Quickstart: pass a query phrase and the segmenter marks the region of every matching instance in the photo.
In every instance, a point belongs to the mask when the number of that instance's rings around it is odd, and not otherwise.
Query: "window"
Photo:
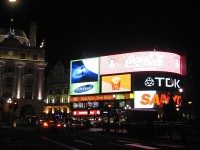
[[[57,96],[56,99],[56,104],[60,104],[60,96]]]
[[[33,54],[33,60],[38,60],[37,54]]]
[[[7,77],[5,80],[5,85],[4,94],[2,95],[9,97],[13,96],[12,95],[13,87],[14,82],[12,77]]]
[[[64,104],[68,103],[68,97],[66,95],[64,98],[64,102],[62,103],[66,103]]]
[[[11,89],[12,89],[13,85],[13,78],[9,77],[6,78],[5,88],[8,89],[6,88]]]
[[[14,67],[10,66],[6,66],[5,69],[5,73],[14,73]]]
[[[49,104],[53,104],[54,102],[53,97],[50,97],[49,102]]]
[[[21,53],[21,59],[25,59],[26,57],[25,58],[25,53]]]
[[[33,79],[29,78],[25,81],[25,98],[28,99],[32,99],[33,83]]]
[[[55,94],[61,95],[62,94],[62,90],[60,89],[55,89]]]

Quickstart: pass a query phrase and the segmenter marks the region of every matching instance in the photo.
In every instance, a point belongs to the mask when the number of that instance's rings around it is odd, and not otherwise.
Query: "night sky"
[[[64,0],[60,1],[46,0],[16,0],[19,2],[12,5],[5,0],[1,0],[0,5],[0,27],[9,27],[10,22],[10,18],[14,18],[14,28],[22,28],[29,36],[29,26],[31,21],[37,22],[38,28],[37,38],[38,42],[44,39],[46,43],[46,61],[51,65],[60,60],[64,63],[69,64],[69,60],[106,55],[123,53],[135,50],[167,50],[172,49],[178,52],[186,51],[188,56],[188,61],[195,65],[199,61],[195,61],[199,47],[199,29],[200,25],[199,21],[200,15],[199,9],[197,3],[192,2],[189,0],[150,0],[139,0],[109,1],[88,1]]]

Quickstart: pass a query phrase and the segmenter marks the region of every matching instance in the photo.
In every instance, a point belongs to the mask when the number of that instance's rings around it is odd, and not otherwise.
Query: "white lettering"
[[[161,67],[163,66],[164,56],[165,55],[159,54],[150,54],[146,56],[136,57],[134,56],[136,55],[132,55],[128,57],[125,63],[125,67]]]
[[[162,86],[161,80],[162,80],[166,79],[162,77],[155,77],[155,80],[158,80],[158,86],[162,87],[160,86]]]
[[[176,88],[180,88],[179,82],[181,81],[177,79],[166,78],[162,77],[156,77],[153,79],[157,80],[158,84],[158,87],[162,87],[162,85],[164,85],[166,87],[171,87],[169,88],[173,87]],[[161,84],[164,82],[165,84]]]
[[[175,78],[174,81],[174,87],[177,88],[175,87],[180,88],[179,84],[180,80],[177,80],[177,82]]]
[[[85,112],[82,111],[78,113],[81,114],[87,114],[87,111],[83,111]]]

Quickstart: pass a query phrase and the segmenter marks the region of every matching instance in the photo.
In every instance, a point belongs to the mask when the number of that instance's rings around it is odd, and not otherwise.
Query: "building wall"
[[[11,118],[13,117],[34,117],[32,116],[40,117],[43,111],[44,101],[44,71],[47,64],[45,61],[45,50],[44,48],[34,47],[27,46],[26,43],[21,44],[19,36],[15,35],[13,37],[9,36],[0,42],[0,97],[2,101],[1,118],[6,116]],[[15,100],[18,104],[18,108],[12,113],[12,107],[9,108],[7,101],[10,97],[13,103]],[[20,38],[23,39],[23,37]]]
[[[64,117],[68,117],[70,114],[69,95],[69,71],[68,71],[66,66],[64,66],[59,60],[47,74],[46,86],[45,91],[46,98],[45,99],[45,106],[43,114],[45,116],[53,116],[51,117],[60,116],[61,118]]]

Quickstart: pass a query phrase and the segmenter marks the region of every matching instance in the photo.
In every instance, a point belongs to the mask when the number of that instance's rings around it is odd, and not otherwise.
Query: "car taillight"
[[[61,127],[61,124],[57,124],[57,127]]]
[[[48,127],[50,125],[46,122],[44,122],[43,125],[44,127]]]

